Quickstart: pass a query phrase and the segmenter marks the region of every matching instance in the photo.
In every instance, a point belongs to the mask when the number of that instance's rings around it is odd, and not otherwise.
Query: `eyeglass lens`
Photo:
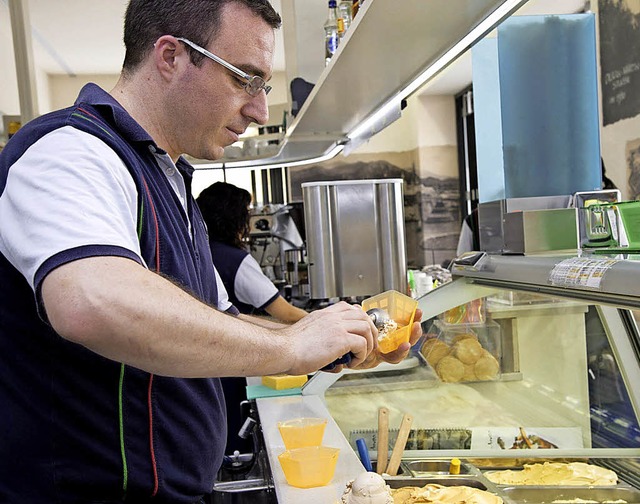
[[[256,96],[264,88],[265,94],[269,94],[271,90],[271,86],[266,85],[266,82],[261,77],[257,76],[252,76],[247,83],[246,89],[248,93],[252,96]]]

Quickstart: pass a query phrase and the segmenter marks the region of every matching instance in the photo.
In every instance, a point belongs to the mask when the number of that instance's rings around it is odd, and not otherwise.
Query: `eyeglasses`
[[[218,63],[247,81],[243,86],[246,92],[251,96],[257,96],[260,91],[264,90],[267,96],[273,87],[266,84],[265,80],[261,77],[256,75],[252,76],[248,74],[231,64],[198,45],[185,38],[180,37],[176,37],[176,39],[184,43],[200,53]]]

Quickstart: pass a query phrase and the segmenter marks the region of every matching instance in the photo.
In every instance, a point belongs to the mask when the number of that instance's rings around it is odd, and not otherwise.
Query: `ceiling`
[[[33,39],[34,60],[36,67],[48,73],[73,75],[88,74],[117,74],[120,70],[124,54],[122,39],[122,23],[127,0],[23,0],[28,2]],[[429,94],[447,94],[456,93],[471,82],[471,59],[468,53],[452,65],[424,91]],[[518,14],[550,14],[580,12],[585,4],[584,0],[530,0]],[[8,5],[8,0],[0,0],[0,37],[10,43],[12,39]],[[278,30],[274,63],[274,71],[285,71],[285,60],[282,30]],[[273,7],[280,12],[282,7],[280,0],[272,0]],[[0,65],[14,65],[14,61],[0,61]],[[297,8],[296,15],[304,15],[304,8]],[[325,2],[325,0],[297,0],[301,2]]]

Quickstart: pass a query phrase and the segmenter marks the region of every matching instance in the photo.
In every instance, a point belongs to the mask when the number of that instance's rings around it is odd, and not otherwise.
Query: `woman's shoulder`
[[[246,250],[225,243],[212,240],[210,243],[212,257],[217,268],[222,268],[226,265],[235,269],[251,254]]]

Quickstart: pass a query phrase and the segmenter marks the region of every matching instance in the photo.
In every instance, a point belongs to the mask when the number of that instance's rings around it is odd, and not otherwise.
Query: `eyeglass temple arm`
[[[176,37],[176,39],[188,45],[198,52],[200,52],[216,62],[247,80],[251,80],[251,76],[233,65],[229,63],[205,49],[195,44],[189,40],[181,37]]]

